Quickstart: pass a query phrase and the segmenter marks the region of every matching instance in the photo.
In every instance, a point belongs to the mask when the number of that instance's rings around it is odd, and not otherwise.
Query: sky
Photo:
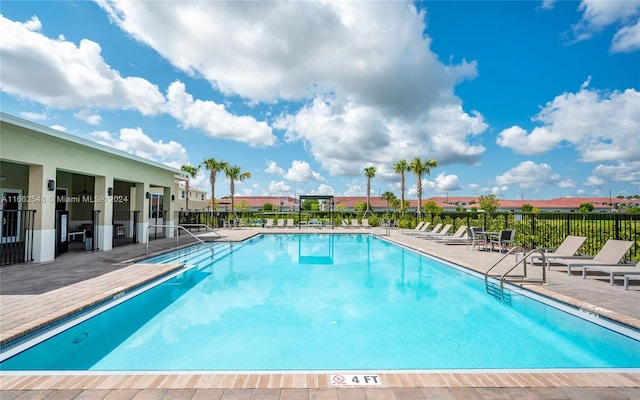
[[[175,167],[212,158],[238,166],[252,177],[235,185],[236,196],[293,196],[306,195],[366,196],[365,167],[377,168],[371,183],[371,197],[390,191],[400,198],[400,177],[392,167],[400,159],[436,160],[438,166],[422,177],[423,199],[435,196],[477,196],[491,194],[504,199],[544,199],[560,197],[603,197],[640,194],[640,1],[340,1],[141,1],[119,0],[73,1],[2,1],[0,8],[0,105],[3,112]],[[210,192],[208,171],[202,168],[190,185]],[[215,189],[216,198],[230,195],[229,181],[219,172]],[[416,199],[416,175],[407,173],[406,199]]]

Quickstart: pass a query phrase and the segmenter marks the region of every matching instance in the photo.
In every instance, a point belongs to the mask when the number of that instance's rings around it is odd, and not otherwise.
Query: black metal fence
[[[33,261],[33,243],[35,210],[0,210],[0,220],[2,223],[0,234],[0,266],[15,264],[29,261]]]
[[[137,231],[140,213],[140,211],[113,211],[113,228],[112,247],[116,247],[131,244],[138,243],[138,238]]]

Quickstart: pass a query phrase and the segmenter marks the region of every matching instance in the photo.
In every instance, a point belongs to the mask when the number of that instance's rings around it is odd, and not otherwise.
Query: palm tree
[[[214,158],[205,159],[200,165],[205,167],[210,172],[210,176],[209,180],[211,187],[211,207],[212,211],[215,211],[215,194],[214,196],[216,177],[217,173],[225,170],[228,165],[227,162],[218,161]]]
[[[401,213],[404,214],[405,196],[404,197],[405,191],[405,172],[409,170],[409,165],[405,159],[400,159],[402,160],[397,161],[393,166],[395,172],[401,175]]]
[[[192,165],[186,164],[181,166],[181,170],[186,173],[187,173],[188,177],[188,178],[185,182],[185,205],[186,211],[189,211],[189,196],[190,188],[189,181],[191,178],[195,178],[198,172],[200,167],[196,167]]]
[[[234,204],[235,180],[241,182],[251,177],[250,172],[242,172],[240,167],[236,165],[232,166],[227,165],[225,169],[225,173],[226,177],[230,179],[230,186],[231,208],[231,213],[235,216]]]
[[[387,200],[387,213],[389,213],[389,210],[391,202],[396,199],[396,198],[395,194],[389,191],[385,191],[381,196],[381,198]]]
[[[434,160],[422,160],[418,157],[415,157],[409,165],[409,170],[415,173],[417,177],[417,193],[419,202],[418,205],[417,214],[420,215],[422,211],[422,183],[421,181],[423,173],[430,174],[431,168],[437,167],[437,162]]]
[[[364,214],[365,216],[370,213],[370,189],[371,183],[370,185],[371,178],[375,177],[376,167],[372,166],[371,167],[367,167],[364,169],[365,175],[367,178],[367,199],[366,210]]]

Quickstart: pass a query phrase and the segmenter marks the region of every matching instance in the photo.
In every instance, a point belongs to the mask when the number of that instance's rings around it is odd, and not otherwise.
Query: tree
[[[190,187],[189,180],[196,177],[200,167],[196,167],[192,165],[186,164],[181,166],[181,170],[187,174],[189,178],[185,182],[185,205],[186,211],[189,211],[189,197]]]
[[[594,209],[594,207],[592,203],[582,203],[581,205],[580,203],[579,209],[581,213],[586,214],[591,213]]]
[[[226,177],[230,179],[230,186],[231,208],[231,212],[235,217],[234,201],[235,185],[235,181],[241,182],[245,180],[250,178],[251,176],[250,172],[242,172],[240,167],[236,165],[232,166],[227,165],[225,169],[225,173]]]
[[[533,211],[533,206],[531,204],[527,203],[522,205],[521,210],[523,212],[527,212],[529,213]]]
[[[216,176],[218,172],[225,170],[228,165],[227,162],[218,161],[214,158],[205,159],[200,165],[205,167],[210,172],[210,176],[209,180],[211,188],[211,209],[215,211],[215,188]]]
[[[481,209],[488,213],[492,213],[496,212],[500,205],[500,202],[494,194],[490,194],[488,195],[483,195],[478,198],[478,202]]]
[[[367,178],[367,199],[366,210],[364,214],[365,215],[366,215],[371,212],[370,211],[370,198],[371,180],[375,175],[376,171],[376,167],[372,166],[364,168],[365,175]]]
[[[395,172],[401,175],[400,185],[401,195],[401,213],[404,214],[405,206],[405,174],[409,169],[409,165],[405,159],[400,159],[402,160],[397,161],[393,166]]]
[[[263,211],[268,212],[273,210],[273,204],[267,202],[263,204]]]
[[[431,168],[437,167],[437,162],[434,160],[422,160],[418,157],[415,157],[409,165],[409,170],[416,174],[417,178],[417,193],[419,202],[418,204],[417,213],[420,214],[422,209],[422,174],[427,174],[429,176]]]
[[[381,198],[386,200],[387,202],[387,213],[389,212],[390,204],[396,198],[395,194],[389,191],[385,191],[381,196]]]
[[[302,209],[306,211],[318,211],[320,208],[319,201],[316,199],[305,199],[303,203],[302,204]]]
[[[424,210],[425,214],[438,214],[442,213],[443,209],[442,207],[437,206],[436,202],[431,200],[426,202],[425,201]]]

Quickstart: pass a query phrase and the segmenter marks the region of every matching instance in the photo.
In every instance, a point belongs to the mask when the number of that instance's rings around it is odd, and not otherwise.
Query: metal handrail
[[[147,232],[146,251],[148,254],[149,250],[149,229],[152,228],[158,228],[156,227],[175,229],[181,229],[194,238],[199,242],[208,247],[212,247],[192,233],[181,225],[149,225],[147,228]],[[176,245],[180,244],[179,243],[179,235],[176,234]],[[227,241],[230,245],[230,242],[227,238]],[[219,233],[217,234],[222,237]]]
[[[504,301],[504,283],[508,274],[512,272],[516,267],[522,263],[524,266],[523,277],[527,279],[527,266],[526,261],[533,253],[539,253],[542,260],[542,278],[541,283],[546,285],[546,272],[544,266],[546,257],[545,252],[541,249],[533,249],[526,253],[524,248],[521,246],[516,246],[512,248],[490,268],[485,273],[485,288],[488,293],[488,280],[490,271],[509,255],[517,252],[526,254],[521,259],[516,261],[514,265],[500,276],[500,288],[501,300]]]

